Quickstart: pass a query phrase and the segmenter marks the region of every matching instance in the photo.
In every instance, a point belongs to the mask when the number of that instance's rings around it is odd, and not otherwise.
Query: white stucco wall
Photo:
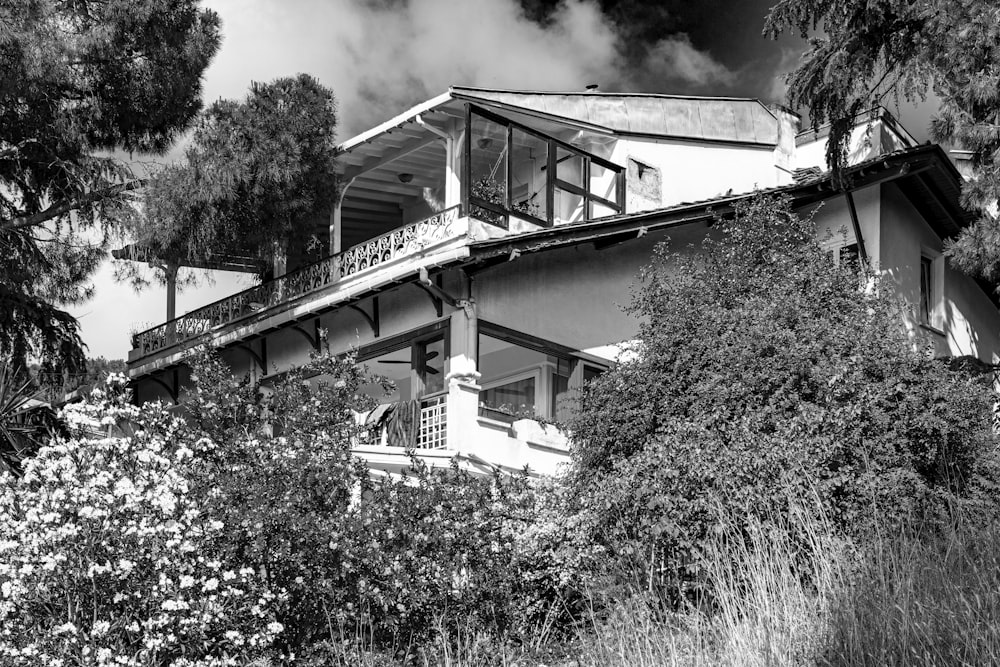
[[[498,265],[475,275],[474,290],[480,318],[579,350],[589,350],[634,339],[639,321],[622,310],[631,303],[631,288],[641,267],[649,264],[655,244],[668,238],[665,233],[651,233],[639,239],[597,250],[590,244],[522,256],[515,261]],[[684,252],[689,244],[701,242],[706,228],[703,223],[670,230],[671,247]]]
[[[697,143],[672,140],[648,141],[621,138],[615,146],[610,160],[626,168],[630,157],[660,170],[662,182],[662,195],[658,206],[650,205],[628,208],[629,213],[707,199],[723,195],[730,191],[737,194],[775,186],[785,182],[774,164],[774,148],[770,146],[751,146]]]
[[[917,325],[916,310],[911,306],[905,325],[916,335],[929,336],[935,342],[938,353],[956,356],[971,355],[994,364],[1000,357],[1000,314],[987,296],[972,278],[948,266],[947,258],[943,258],[943,290],[933,324],[940,333]],[[937,255],[943,251],[943,243],[927,222],[894,184],[882,186],[882,242],[880,260],[884,277],[898,294],[910,304],[916,304],[920,294],[919,280],[921,255]]]

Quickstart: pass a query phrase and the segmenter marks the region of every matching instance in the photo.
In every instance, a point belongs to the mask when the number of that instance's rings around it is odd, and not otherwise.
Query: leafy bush
[[[361,644],[369,650],[411,656],[422,647],[460,630],[499,640],[531,634],[558,605],[555,556],[541,548],[536,533],[529,530],[539,513],[535,494],[523,476],[477,476],[458,468],[430,469],[414,456],[405,474],[373,476],[349,451],[359,432],[352,413],[372,407],[373,400],[356,392],[365,379],[350,358],[319,357],[284,377],[262,396],[254,385],[234,378],[218,358],[210,355],[195,362],[195,388],[188,401],[192,427],[218,445],[193,461],[191,481],[207,512],[227,525],[227,557],[266,572],[269,584],[287,592],[287,602],[277,619],[287,628],[279,639],[283,651],[322,664],[344,659]]]
[[[212,448],[210,441],[196,441],[184,424],[155,405],[142,409],[126,404],[122,390],[124,379],[120,375],[107,396],[95,393],[95,401],[67,409],[64,416],[72,430],[72,438],[56,437],[27,462],[20,480],[4,473],[0,482],[0,663],[14,665],[128,664],[215,665],[243,664],[262,655],[282,626],[274,620],[282,598],[280,590],[269,587],[256,569],[224,560],[225,525],[203,512],[187,481],[186,468],[191,458]]]
[[[582,415],[573,423],[576,469],[574,483],[592,534],[678,596],[704,577],[704,546],[718,523],[711,509],[716,503],[737,514],[760,517],[815,489],[835,526],[857,535],[874,526],[941,514],[953,498],[967,497],[978,484],[977,473],[996,450],[990,427],[990,387],[917,349],[903,327],[900,309],[887,287],[863,267],[845,261],[837,268],[817,240],[812,222],[792,214],[787,201],[759,197],[738,207],[733,220],[720,220],[697,254],[678,255],[661,246],[636,291],[631,311],[643,321],[633,356],[596,380],[584,391]]]

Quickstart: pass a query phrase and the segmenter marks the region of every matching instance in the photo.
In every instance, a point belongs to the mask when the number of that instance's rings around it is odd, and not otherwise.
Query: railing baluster
[[[134,335],[133,344],[145,355],[209,332],[212,328],[233,322],[258,310],[250,307],[250,303],[258,303],[268,308],[328,286],[362,271],[420,250],[428,245],[446,240],[453,235],[452,226],[459,217],[459,207],[455,206],[417,222],[409,224],[290,273],[195,310],[185,315]]]

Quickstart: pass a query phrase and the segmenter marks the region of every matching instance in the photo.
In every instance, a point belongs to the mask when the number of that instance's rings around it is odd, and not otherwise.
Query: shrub
[[[96,393],[94,402],[68,408],[64,415],[73,437],[56,437],[27,462],[20,480],[4,474],[0,482],[0,663],[15,665],[236,665],[260,657],[282,627],[274,619],[282,597],[253,569],[224,560],[225,525],[203,512],[187,481],[186,467],[196,451],[210,451],[212,443],[196,441],[190,429],[155,405],[142,409],[126,404],[121,375],[105,395]]]
[[[581,416],[574,423],[575,486],[593,535],[679,596],[703,579],[705,543],[718,523],[709,509],[716,503],[747,518],[778,510],[814,488],[838,529],[861,535],[874,525],[899,524],[914,516],[935,517],[945,512],[953,499],[968,497],[978,469],[995,448],[990,426],[990,393],[987,385],[918,350],[903,328],[900,309],[886,285],[859,265],[843,261],[837,268],[816,239],[813,223],[792,213],[787,201],[758,197],[737,207],[734,220],[720,220],[698,254],[677,255],[662,246],[643,274],[631,310],[642,322],[633,355],[596,380],[583,393]]]
[[[316,664],[345,661],[360,648],[402,658],[462,631],[502,643],[513,637],[524,638],[540,626],[559,600],[553,557],[526,536],[538,513],[536,496],[523,476],[477,476],[458,468],[430,469],[414,456],[404,474],[374,475],[349,450],[357,434],[353,412],[370,408],[373,400],[357,393],[364,379],[351,358],[319,357],[287,374],[261,397],[260,388],[234,377],[218,358],[208,354],[194,363],[195,386],[188,403],[192,427],[218,444],[191,462],[192,492],[201,496],[206,511],[227,525],[226,557],[264,571],[270,584],[287,592],[287,601],[277,618],[286,629],[278,639],[282,650]]]

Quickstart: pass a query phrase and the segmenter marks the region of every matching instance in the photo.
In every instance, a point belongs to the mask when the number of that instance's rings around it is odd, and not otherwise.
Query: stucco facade
[[[407,466],[409,447],[434,466],[456,458],[466,467],[485,472],[498,468],[551,474],[569,455],[565,437],[546,422],[564,417],[582,383],[614,362],[622,343],[634,337],[638,324],[626,311],[633,283],[658,243],[669,240],[673,249],[694,253],[715,215],[727,213],[737,201],[758,191],[781,192],[803,213],[814,214],[821,240],[833,250],[854,245],[912,307],[906,323],[915,336],[930,335],[940,355],[971,355],[991,363],[998,360],[1000,316],[987,288],[952,270],[941,254],[945,240],[967,222],[956,201],[960,177],[938,147],[917,145],[884,113],[856,132],[849,187],[838,189],[822,170],[824,135],[798,132],[795,115],[752,100],[629,95],[531,93],[455,88],[341,145],[342,196],[326,227],[330,253],[318,262],[291,261],[288,274],[137,335],[128,365],[139,400],[182,401],[188,383],[187,354],[202,343],[217,347],[236,372],[266,384],[318,350],[355,353],[358,363],[394,382],[394,392],[375,396],[393,410],[416,410],[421,424],[410,442],[393,441],[385,422],[364,414],[369,435],[354,448],[376,470],[390,475]]]

